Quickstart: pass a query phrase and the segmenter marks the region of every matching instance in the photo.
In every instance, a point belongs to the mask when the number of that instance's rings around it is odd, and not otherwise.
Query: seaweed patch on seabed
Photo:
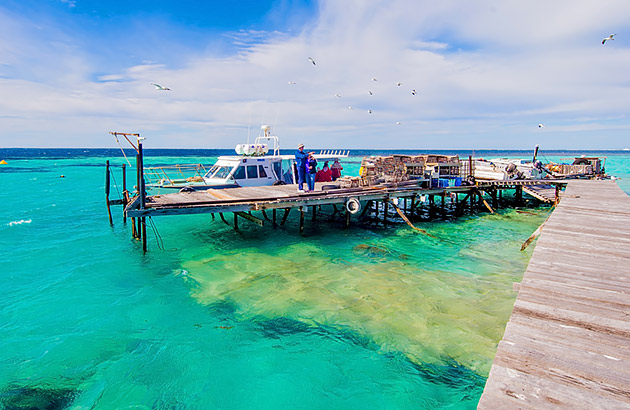
[[[67,388],[42,387],[22,386],[11,386],[5,390],[0,391],[0,408],[7,410],[21,410],[25,409],[34,410],[59,410],[64,409],[71,405],[78,393],[76,390]]]

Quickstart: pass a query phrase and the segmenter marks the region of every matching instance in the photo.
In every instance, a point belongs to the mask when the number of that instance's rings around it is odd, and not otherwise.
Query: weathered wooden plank
[[[561,324],[541,318],[517,314],[514,314],[510,319],[506,328],[506,333],[512,337],[512,331],[519,331],[512,326],[522,326],[523,329],[530,329],[522,334],[535,338],[554,338],[556,342],[565,344],[574,345],[587,343],[590,349],[603,355],[608,355],[612,360],[619,359],[624,361],[630,359],[630,346],[625,338],[616,334],[604,333],[582,327]]]
[[[498,365],[511,368],[540,378],[573,387],[575,391],[588,391],[598,394],[604,400],[608,397],[613,397],[618,400],[627,400],[630,404],[630,376],[627,372],[615,370],[610,367],[614,360],[608,359],[601,355],[597,358],[565,347],[557,347],[547,343],[538,343],[530,339],[524,339],[528,342],[521,340],[516,343],[512,341],[502,341],[495,359]]]
[[[630,314],[630,295],[626,293],[611,291],[605,291],[587,286],[574,286],[570,283],[560,285],[556,282],[545,280],[533,280],[529,278],[525,281],[521,282],[520,291],[523,297],[531,297],[531,300],[554,298],[551,303],[556,304],[562,300],[575,301],[579,304],[605,306],[610,309],[616,309]]]
[[[580,181],[569,182],[559,205],[550,217],[537,243],[519,289],[517,298],[478,407],[482,409],[507,408],[630,408],[630,198],[612,181]]]
[[[479,404],[478,409],[530,409],[534,410],[550,408],[596,410],[627,409],[627,401],[606,395],[605,400],[601,400],[601,395],[597,392],[574,388],[563,383],[546,378],[532,377],[526,372],[519,371],[502,365],[492,366],[490,377],[498,381],[491,385],[487,384]]]

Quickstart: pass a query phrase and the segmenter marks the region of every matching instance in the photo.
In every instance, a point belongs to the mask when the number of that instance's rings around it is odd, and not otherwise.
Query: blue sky
[[[271,124],[283,147],[293,147],[300,141],[317,148],[473,148],[528,149],[539,143],[542,148],[611,149],[630,148],[630,4],[625,0],[440,1],[410,0],[177,1],[7,0],[0,3],[0,145],[11,147],[113,147],[108,131],[139,132],[147,138],[146,147],[229,148],[258,133],[261,124]],[[150,83],[165,84],[171,91],[157,91]],[[613,32],[617,37],[602,46],[601,40]]]

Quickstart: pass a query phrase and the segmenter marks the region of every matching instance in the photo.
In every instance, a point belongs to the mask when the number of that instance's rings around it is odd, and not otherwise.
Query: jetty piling
[[[110,225],[113,225],[113,220],[110,205],[109,194],[110,196],[110,163],[108,159],[106,162],[106,172],[105,189],[106,201],[107,209]]]

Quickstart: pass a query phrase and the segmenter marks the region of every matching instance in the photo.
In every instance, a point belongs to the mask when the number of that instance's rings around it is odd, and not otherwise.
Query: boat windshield
[[[221,179],[223,180],[227,178],[230,174],[231,170],[235,167],[233,165],[229,166],[224,166],[214,165],[207,174],[207,178],[217,179]]]

